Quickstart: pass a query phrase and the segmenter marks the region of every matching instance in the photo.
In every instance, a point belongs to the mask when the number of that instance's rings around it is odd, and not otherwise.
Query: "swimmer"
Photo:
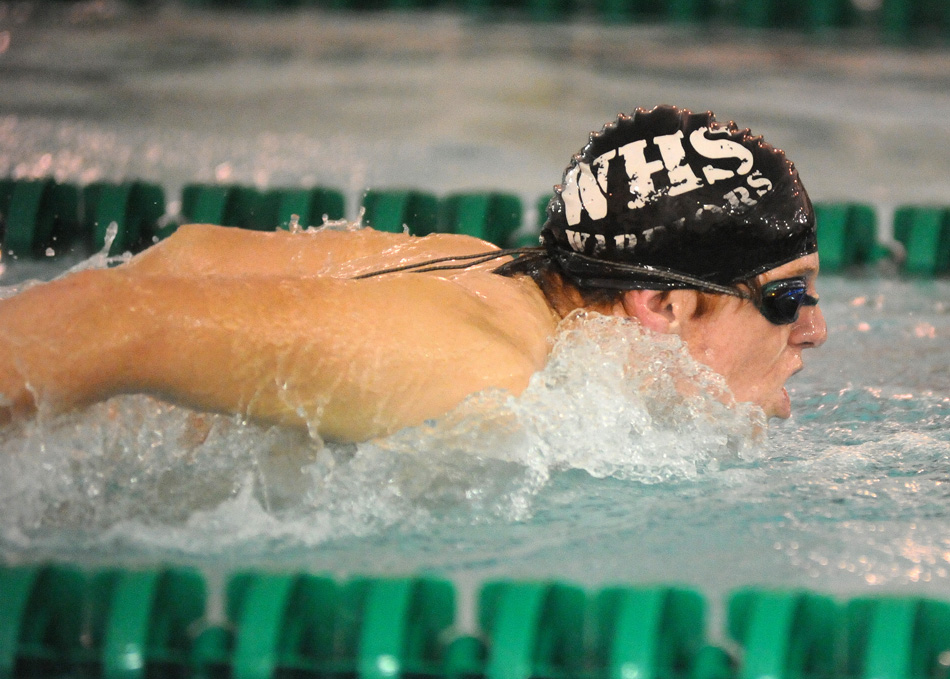
[[[492,387],[519,394],[545,364],[559,321],[578,308],[624,317],[654,332],[679,334],[692,356],[723,376],[737,401],[757,403],[769,417],[788,418],[791,408],[784,382],[803,367],[802,352],[825,342],[826,328],[815,291],[818,264],[814,212],[797,173],[785,154],[732,123],[719,124],[712,115],[665,106],[621,116],[598,132],[572,160],[549,205],[539,247],[505,251],[468,236],[436,234],[421,238],[364,229],[265,233],[205,225],[183,226],[177,233],[116,268],[78,272],[0,301],[0,422],[81,407],[119,394],[144,393],[200,410],[237,413],[259,422],[305,427],[326,440],[360,441],[444,415],[469,395]]]

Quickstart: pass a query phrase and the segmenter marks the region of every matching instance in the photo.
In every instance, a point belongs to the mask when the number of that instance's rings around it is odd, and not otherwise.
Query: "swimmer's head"
[[[549,205],[540,240],[558,269],[578,287],[620,290],[694,288],[730,286],[817,251],[814,210],[795,169],[784,153],[731,122],[720,125],[711,112],[697,114],[664,105],[649,111],[637,109],[632,116],[623,115],[590,137],[589,143],[574,157]]]

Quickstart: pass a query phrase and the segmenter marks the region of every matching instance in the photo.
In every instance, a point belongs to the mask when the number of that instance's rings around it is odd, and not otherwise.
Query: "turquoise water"
[[[593,326],[573,334],[525,398],[485,395],[442,421],[371,445],[325,447],[293,432],[261,429],[236,419],[191,413],[142,398],[120,398],[71,417],[0,433],[0,553],[5,562],[67,559],[90,565],[188,563],[218,574],[249,566],[354,573],[442,572],[464,586],[491,577],[558,577],[593,586],[611,582],[677,582],[694,585],[713,599],[742,584],[803,586],[843,596],[862,591],[908,591],[950,598],[950,473],[949,283],[903,281],[886,262],[876,269],[820,280],[830,338],[790,383],[794,417],[761,433],[753,413],[710,397],[682,401],[664,383],[645,393],[633,388],[651,376],[627,366],[648,366],[657,358],[715,391],[720,388],[672,347],[642,342],[625,330],[613,344]],[[476,24],[454,16],[225,15],[187,12],[172,5],[141,13],[98,2],[76,17],[67,6],[26,4],[0,17],[10,39],[0,57],[0,173],[20,177],[52,175],[67,182],[136,178],[162,183],[173,202],[187,181],[333,186],[346,192],[351,218],[366,187],[411,186],[439,193],[475,189],[513,189],[530,205],[559,179],[561,168],[590,131],[621,111],[661,102],[714,109],[786,147],[816,200],[865,200],[880,209],[882,240],[888,240],[890,209],[905,201],[949,205],[950,57],[946,51],[882,49],[864,44],[810,45],[793,36],[727,36],[667,29]],[[0,287],[61,266],[0,260]]]

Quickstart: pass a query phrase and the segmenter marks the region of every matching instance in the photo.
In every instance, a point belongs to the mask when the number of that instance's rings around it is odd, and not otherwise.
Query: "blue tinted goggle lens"
[[[756,305],[765,318],[774,324],[782,325],[793,323],[798,319],[801,306],[813,306],[818,304],[818,298],[807,293],[807,284],[803,277],[792,278],[769,281],[762,286],[761,293]]]

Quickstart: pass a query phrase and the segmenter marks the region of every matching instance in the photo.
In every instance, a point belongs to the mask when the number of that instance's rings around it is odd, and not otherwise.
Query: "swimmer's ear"
[[[690,307],[695,308],[695,295],[689,295],[692,291],[684,291],[632,290],[624,293],[620,301],[625,315],[636,319],[645,327],[657,332],[670,333],[679,333],[684,320],[689,317],[692,312]]]

